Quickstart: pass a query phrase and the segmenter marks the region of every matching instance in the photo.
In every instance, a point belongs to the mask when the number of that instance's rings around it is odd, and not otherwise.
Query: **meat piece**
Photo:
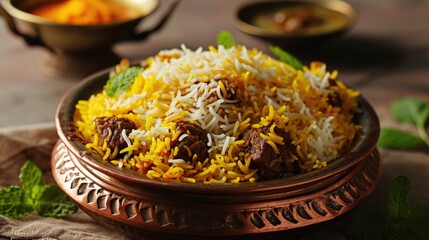
[[[331,106],[336,107],[342,108],[341,107],[343,103],[343,102],[339,95],[335,92],[331,93],[329,93],[328,98],[328,102]]]
[[[110,148],[115,148],[116,145],[120,149],[127,147],[127,144],[125,140],[122,136],[122,132],[125,128],[125,132],[127,135],[134,129],[138,129],[134,122],[130,120],[125,118],[111,117],[101,117],[94,120],[95,121],[97,133],[107,142]]]
[[[207,144],[208,142],[207,132],[200,127],[198,125],[183,121],[177,121],[176,124],[176,129],[181,132],[181,134],[176,141],[172,142],[172,148],[178,147],[179,149],[178,153],[176,154],[175,158],[182,159],[189,162],[196,153],[197,157],[197,161],[203,162],[209,156]],[[184,137],[181,135],[185,134],[188,136]],[[189,153],[187,148],[191,149]]]
[[[335,91],[328,94],[328,102],[331,106],[336,107],[337,107],[341,108],[343,104],[343,101],[337,92],[336,93]],[[333,79],[329,79],[329,85],[332,86],[337,86],[337,84],[335,80]]]
[[[199,126],[195,124],[183,121],[177,121],[176,124],[176,129],[181,132],[190,135],[194,135],[206,143],[208,142],[207,133],[206,131]]]
[[[255,167],[259,169],[259,174],[262,178],[267,179],[281,178],[286,173],[298,173],[299,169],[297,165],[296,161],[291,161],[292,156],[297,154],[295,148],[291,143],[290,138],[286,132],[276,127],[273,131],[278,135],[283,137],[283,145],[278,144],[276,145],[280,153],[276,154],[272,146],[268,142],[268,141],[259,136],[261,132],[267,136],[270,131],[270,127],[263,127],[258,129],[250,129],[246,131],[243,137],[245,147],[244,151],[250,153],[250,158],[252,159],[252,163],[251,167]]]

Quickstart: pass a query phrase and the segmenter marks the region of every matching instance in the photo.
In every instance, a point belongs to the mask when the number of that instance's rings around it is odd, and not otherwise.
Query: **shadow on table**
[[[349,84],[354,87],[362,86],[375,81],[382,76],[394,71],[398,68],[403,65],[411,51],[408,46],[405,46],[394,40],[386,37],[379,37],[363,35],[346,36],[316,45],[314,47],[288,50],[286,46],[284,48],[300,59],[304,64],[308,64],[312,61],[319,61],[327,63],[328,70],[338,69],[342,72],[356,73],[361,75],[358,81]]]
[[[385,38],[380,38],[369,36],[345,36],[345,37],[325,43],[325,44],[308,49],[299,49],[292,52],[306,63],[311,61],[318,60],[328,63],[332,67],[349,71],[358,71],[390,66],[391,67],[397,66],[403,62],[408,51],[406,47],[398,43],[391,39]]]

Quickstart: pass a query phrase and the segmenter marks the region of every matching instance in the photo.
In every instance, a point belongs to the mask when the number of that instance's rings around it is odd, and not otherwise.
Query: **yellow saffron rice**
[[[223,183],[253,182],[259,180],[258,169],[252,168],[250,155],[242,147],[244,142],[241,138],[246,131],[253,128],[270,127],[270,132],[259,134],[273,149],[275,153],[279,153],[279,146],[285,144],[285,139],[275,133],[274,128],[282,129],[289,135],[296,154],[289,160],[297,164],[301,172],[307,172],[326,167],[333,160],[349,149],[359,127],[351,122],[356,111],[358,91],[347,88],[337,77],[337,71],[329,72],[323,62],[313,62],[300,71],[267,55],[256,49],[248,49],[240,44],[226,50],[223,46],[191,50],[182,45],[180,49],[164,50],[144,62],[144,67],[127,90],[111,98],[103,91],[77,103],[75,124],[87,148],[119,167],[140,172],[150,178],[162,180],[170,179],[186,182]],[[181,133],[175,129],[178,120],[196,124],[207,132],[209,157],[203,161],[195,161],[195,156],[189,161],[174,158],[179,150],[171,144],[179,138]],[[109,147],[105,140],[97,133],[94,118],[114,116],[129,119],[138,127],[123,138],[127,141],[127,147],[121,149]],[[124,61],[114,69],[119,73],[129,67],[128,62]],[[340,100],[334,105],[331,100],[333,96]],[[188,147],[188,155],[192,156],[192,151]]]

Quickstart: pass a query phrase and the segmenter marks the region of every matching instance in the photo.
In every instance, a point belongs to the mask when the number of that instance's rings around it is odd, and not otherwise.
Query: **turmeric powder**
[[[103,24],[131,19],[139,16],[140,12],[125,5],[106,0],[62,0],[64,1],[55,2],[47,4],[34,8],[31,13],[51,20],[60,23],[79,25],[88,25]]]

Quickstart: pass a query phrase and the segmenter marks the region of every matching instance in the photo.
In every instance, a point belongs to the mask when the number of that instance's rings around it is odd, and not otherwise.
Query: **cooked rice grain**
[[[172,179],[186,182],[223,183],[254,182],[259,178],[257,169],[252,169],[251,159],[242,146],[244,141],[239,139],[249,129],[270,126],[270,132],[266,134],[260,133],[260,137],[268,141],[275,153],[279,153],[279,146],[285,144],[283,138],[273,131],[276,126],[289,135],[297,153],[289,161],[296,161],[301,172],[307,172],[325,167],[331,161],[349,149],[359,126],[354,125],[351,121],[356,110],[358,92],[348,88],[340,81],[336,79],[338,71],[328,72],[324,63],[314,62],[302,70],[298,70],[267,55],[256,49],[248,49],[240,44],[226,50],[222,45],[217,48],[211,46],[206,51],[201,48],[193,51],[182,45],[181,49],[166,50],[146,60],[147,67],[136,78],[133,84],[126,92],[114,97],[108,97],[104,91],[78,102],[76,108],[78,115],[75,122],[88,148],[119,167],[140,172],[153,179]],[[186,138],[186,134],[180,135],[174,123],[179,120],[196,124],[207,132],[209,157],[203,162],[196,161],[196,155],[187,149],[192,160],[177,159],[178,147],[172,148],[172,142]],[[122,149],[107,147],[106,142],[97,135],[94,118],[112,116],[126,118],[134,122],[138,128],[127,134],[125,130],[121,132],[122,138],[126,141],[127,147]],[[125,60],[114,70],[119,72],[130,66]]]

